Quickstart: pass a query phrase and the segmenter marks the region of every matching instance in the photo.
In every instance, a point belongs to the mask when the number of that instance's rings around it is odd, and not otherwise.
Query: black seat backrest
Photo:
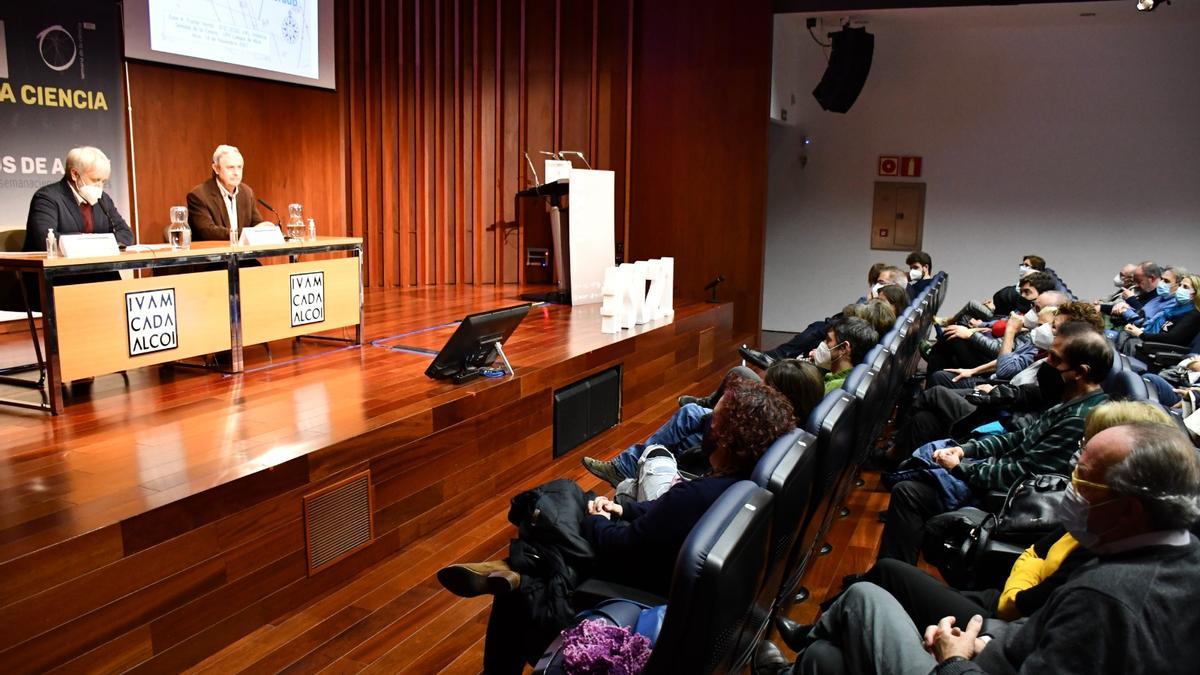
[[[1104,389],[1111,399],[1137,401],[1151,401],[1145,382],[1141,376],[1130,370],[1122,370],[1113,379],[1111,386]]]
[[[751,480],[774,495],[772,532],[764,583],[758,599],[758,618],[762,620],[764,627],[793,557],[797,539],[803,529],[805,516],[809,512],[816,464],[816,437],[802,429],[795,429],[776,440],[763,455],[751,476]]]
[[[805,429],[816,437],[815,472],[809,512],[805,515],[804,528],[797,541],[798,552],[790,569],[784,592],[788,594],[802,575],[813,550],[818,547],[825,534],[830,517],[834,510],[832,502],[833,492],[844,472],[848,468],[854,443],[856,403],[855,399],[845,391],[838,389],[827,394],[811,413]]]
[[[749,620],[761,582],[767,554],[773,499],[770,493],[749,481],[741,481],[729,487],[696,524],[682,546],[676,563],[667,609],[657,641],[643,673],[736,673],[747,664],[753,651],[755,634]]]

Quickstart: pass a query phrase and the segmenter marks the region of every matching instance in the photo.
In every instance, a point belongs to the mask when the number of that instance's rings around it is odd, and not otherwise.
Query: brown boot
[[[520,574],[512,570],[505,560],[457,564],[442,568],[436,575],[440,583],[449,591],[462,597],[474,597],[485,594],[498,594],[510,592],[520,586]]]

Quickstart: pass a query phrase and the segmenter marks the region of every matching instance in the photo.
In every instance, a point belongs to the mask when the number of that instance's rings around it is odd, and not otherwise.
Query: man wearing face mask
[[[905,262],[908,267],[908,284],[907,289],[910,299],[914,299],[932,283],[932,263],[931,256],[923,251],[915,251],[908,255]]]
[[[824,390],[826,394],[841,387],[852,368],[863,360],[866,354],[879,340],[879,335],[866,320],[856,317],[842,317],[834,322],[827,332],[826,337],[809,355],[812,362],[826,372],[824,376]]]
[[[44,186],[35,192],[30,205],[26,228],[25,251],[45,251],[48,231],[53,229],[56,235],[88,233],[113,233],[119,245],[131,245],[134,241],[133,233],[103,188],[111,173],[111,162],[102,151],[95,147],[85,146],[71,149],[65,159],[66,173],[60,181]]]
[[[1138,265],[1131,263],[1126,263],[1121,269],[1118,275],[1114,276],[1113,280],[1113,284],[1116,289],[1104,302],[1111,303],[1131,297],[1136,294],[1136,290],[1133,276]]]
[[[993,360],[974,367],[964,368],[951,368],[931,373],[928,386],[947,386],[953,388],[972,388],[985,381],[987,374],[993,374],[993,379],[1008,380],[1032,363],[1038,350],[1049,350],[1053,337],[1049,324],[1051,316],[1043,318],[1042,313],[1068,302],[1067,296],[1059,291],[1050,290],[1041,293],[1035,298],[1033,306],[1023,315],[1014,313],[1007,319],[1004,336],[998,340],[985,332],[976,332],[968,338],[976,349],[996,355]],[[1034,342],[1035,337],[1041,341],[1040,345]],[[1045,326],[1038,333],[1039,326]]]
[[[931,459],[978,494],[1008,490],[1015,481],[1027,473],[1064,473],[1084,431],[1084,420],[1088,411],[1108,399],[1100,386],[1112,367],[1114,355],[1111,344],[1090,325],[1080,322],[1065,323],[1059,330],[1046,362],[1054,371],[1042,386],[1060,390],[1059,403],[1048,409],[1028,426],[997,435],[984,437],[935,451]],[[925,521],[944,510],[933,485],[917,480],[903,480],[893,487],[879,554],[879,558],[894,558],[916,564]],[[1048,392],[1050,399],[1055,401],[1055,392]]]

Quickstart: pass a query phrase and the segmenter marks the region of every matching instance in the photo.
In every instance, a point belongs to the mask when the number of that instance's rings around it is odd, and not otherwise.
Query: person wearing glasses
[[[1158,422],[1135,422],[1104,429],[1084,443],[1059,513],[1066,531],[1096,558],[1076,568],[1030,615],[1010,621],[984,618],[985,611],[974,612],[965,622],[951,614],[921,629],[894,595],[872,582],[853,584],[824,614],[809,634],[813,640],[793,666],[759,668],[757,672],[866,672],[958,674],[1004,672],[1055,673],[1195,673],[1193,640],[1200,627],[1200,605],[1194,598],[1196,570],[1200,568],[1200,542],[1188,531],[1200,518],[1200,456],[1178,428]]]

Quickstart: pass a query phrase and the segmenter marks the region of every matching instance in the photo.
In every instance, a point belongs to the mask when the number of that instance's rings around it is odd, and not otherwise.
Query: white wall
[[[1178,2],[1149,14],[1135,12],[1130,2],[891,11],[856,14],[876,37],[874,63],[864,90],[849,114],[824,113],[810,94],[825,69],[825,53],[810,39],[800,13],[776,17],[773,119],[788,106],[788,123],[772,122],[763,329],[796,330],[863,294],[867,267],[878,259],[903,266],[904,252],[871,251],[869,237],[874,182],[876,167],[878,155],[918,155],[924,157],[923,179],[927,184],[924,248],[951,277],[947,306],[990,294],[1001,285],[1014,282],[1022,254],[1041,254],[1077,294],[1090,298],[1112,291],[1111,278],[1123,262],[1148,259],[1200,269],[1200,40],[1200,2]],[[806,168],[799,161],[801,136],[812,137]]]

